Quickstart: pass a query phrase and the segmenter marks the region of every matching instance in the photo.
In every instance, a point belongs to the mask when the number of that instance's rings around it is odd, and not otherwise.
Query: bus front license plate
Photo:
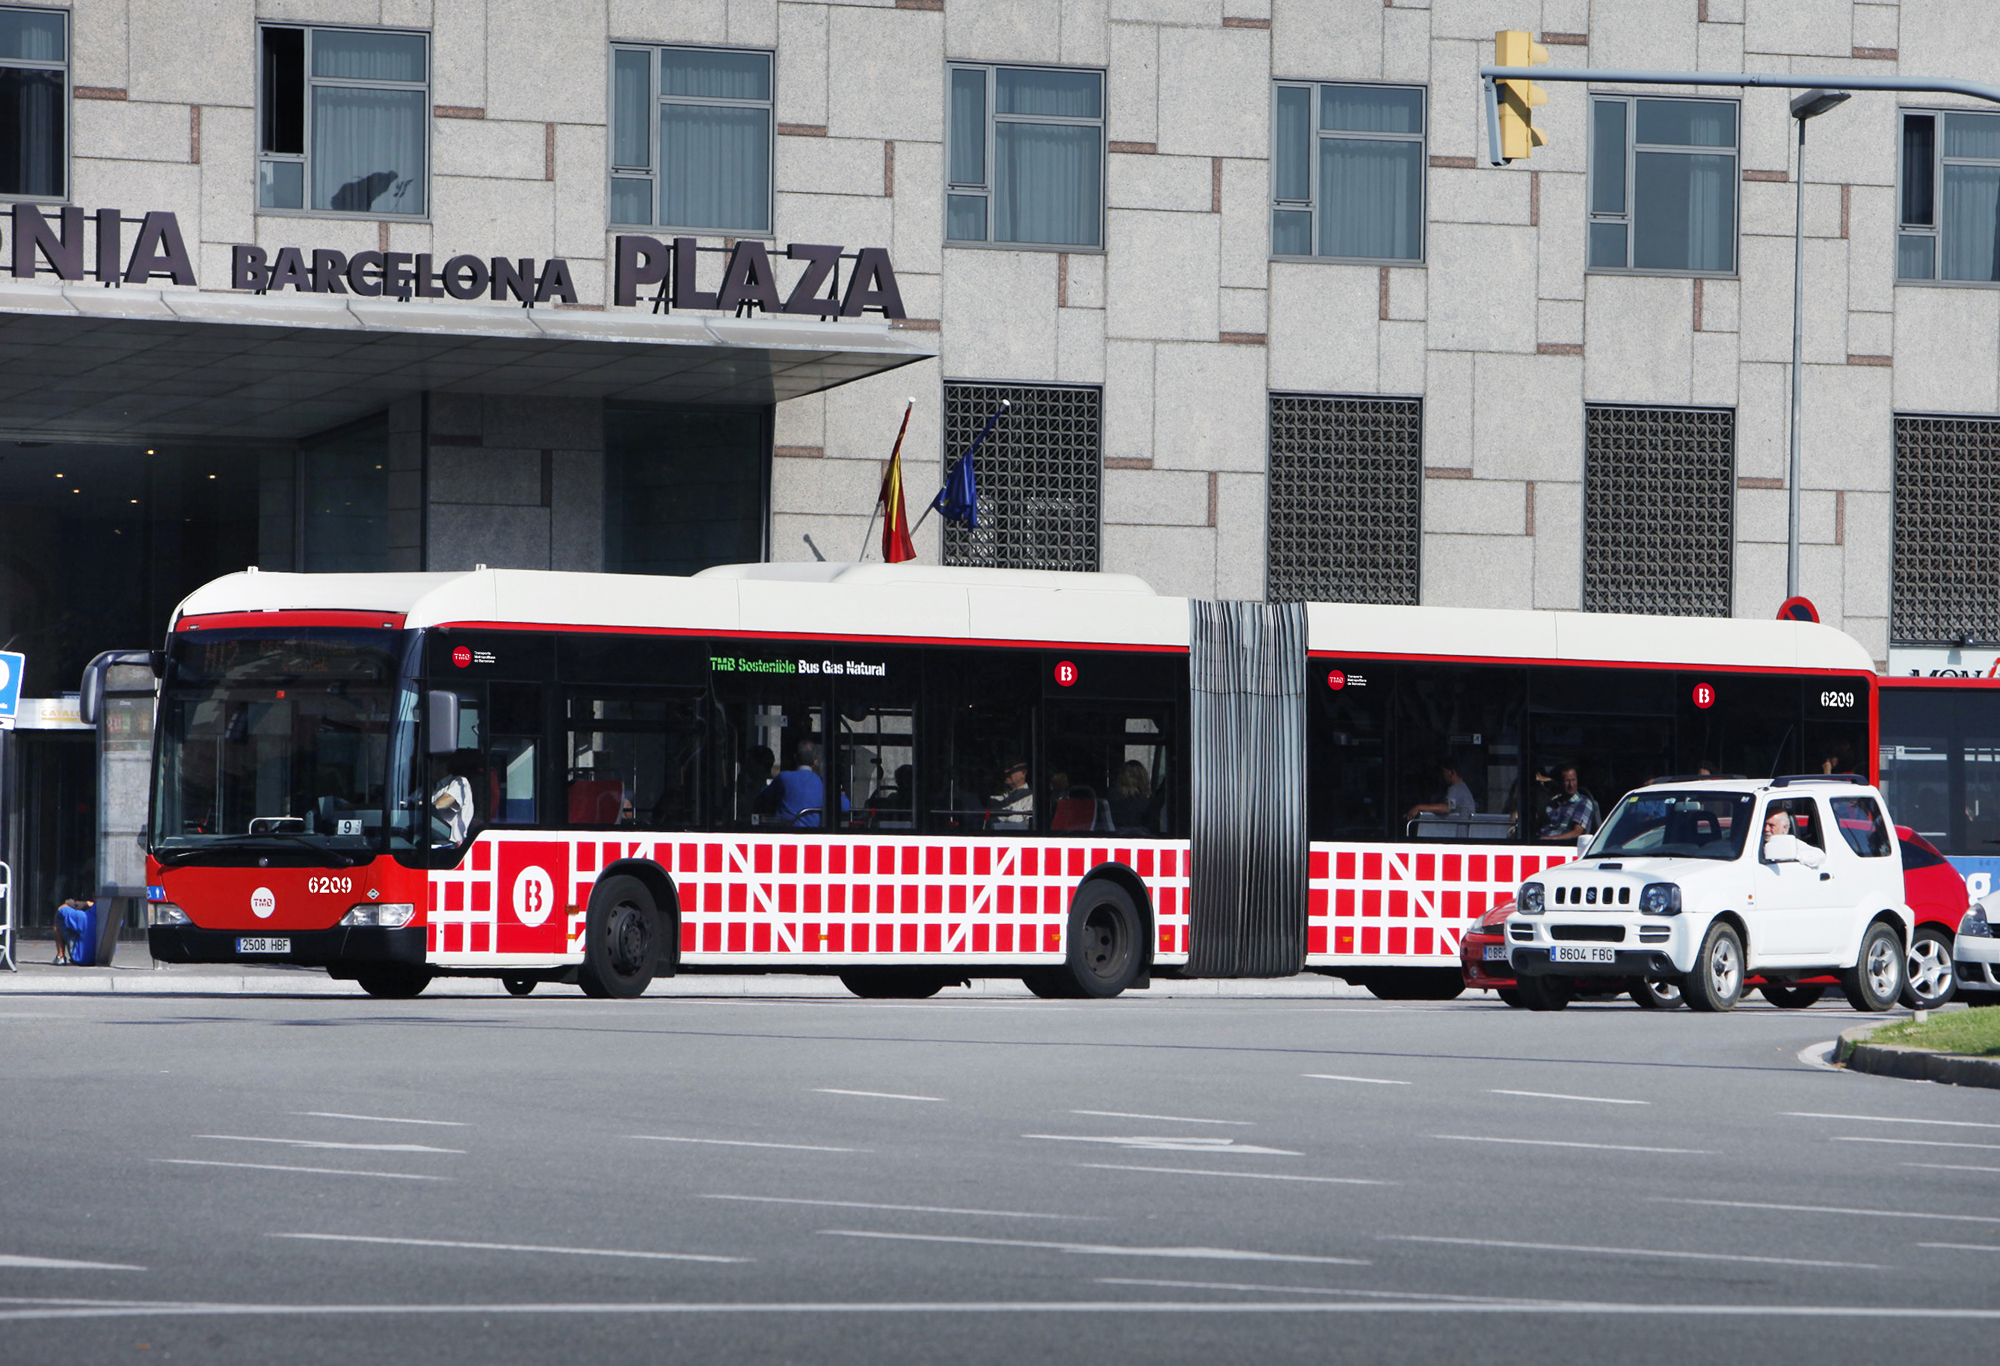
[[[1507,962],[1508,955],[1505,945],[1486,945],[1483,950],[1483,961],[1490,962]]]
[[[1555,945],[1551,951],[1551,962],[1616,963],[1616,950],[1611,947],[1567,945]]]
[[[240,937],[237,941],[237,951],[241,954],[282,954],[291,952],[291,944],[289,938],[281,937]]]

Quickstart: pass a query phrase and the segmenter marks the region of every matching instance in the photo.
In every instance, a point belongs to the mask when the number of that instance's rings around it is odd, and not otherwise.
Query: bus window
[[[590,690],[572,692],[567,701],[567,735],[564,818],[570,826],[631,826],[644,829],[683,830],[697,828],[697,797],[703,744],[698,703],[694,697]]]
[[[1663,771],[1677,775],[1691,775],[1704,770],[1755,778],[1799,772],[1801,741],[1800,681],[1795,677],[1681,672],[1677,674],[1676,739],[1673,758]]]
[[[1991,722],[1977,719],[1974,709],[1982,704],[1990,708],[1990,694],[1981,693],[1962,698],[1961,715],[1968,719],[1960,745],[1964,788],[1963,806],[1965,827],[1961,848],[1968,855],[1991,857],[2000,849],[2000,738]]]
[[[1532,720],[1533,797],[1524,814],[1529,838],[1541,841],[1573,841],[1576,831],[1593,832],[1602,814],[1628,792],[1671,772],[1673,723],[1669,717],[1538,714]]]
[[[489,685],[489,725],[485,819],[494,824],[531,825],[538,821],[538,773],[540,739],[544,726],[542,685],[498,682]]]
[[[1394,694],[1397,713],[1396,764],[1392,796],[1392,834],[1398,838],[1498,840],[1511,839],[1521,771],[1522,716],[1526,700],[1526,673],[1518,669],[1405,664],[1398,672]],[[1457,779],[1444,777],[1447,764]]]
[[[1171,705],[1134,702],[1121,704],[1065,705],[1050,708],[1046,747],[1050,802],[1045,828],[1055,834],[1113,833],[1127,837],[1154,838],[1170,834],[1170,794],[1175,775],[1170,761],[1173,747],[1174,715]]]
[[[713,677],[715,705],[711,742],[723,761],[717,768],[719,785],[710,820],[722,828],[739,830],[772,826],[795,830],[820,830],[839,823],[824,821],[828,804],[826,747],[827,692],[823,675],[801,675],[797,667],[804,654],[780,645],[717,642]]]
[[[1048,776],[1035,773],[1034,742],[1035,701],[1040,691],[1038,656],[1020,651],[939,649],[929,655],[926,666],[926,714],[933,718],[936,759],[927,773],[918,774],[925,818],[932,833],[1023,835],[1035,833],[1040,808],[1049,806]]]
[[[1332,661],[1317,657],[1308,664],[1307,758],[1309,838],[1320,841],[1383,839],[1387,829],[1387,715],[1396,677],[1395,666],[1370,662]]]
[[[842,647],[841,658],[824,664],[841,671],[834,676],[836,706],[833,761],[829,770],[847,801],[842,827],[857,830],[911,831],[917,828],[918,756],[917,700],[920,692],[922,661],[917,652],[869,647]]]

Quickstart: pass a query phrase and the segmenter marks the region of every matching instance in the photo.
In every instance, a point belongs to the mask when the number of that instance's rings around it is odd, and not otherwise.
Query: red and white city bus
[[[860,995],[922,996],[970,976],[1018,976],[1039,994],[1109,996],[1161,974],[1339,974],[1391,997],[1450,993],[1460,929],[1576,845],[1552,820],[1668,772],[1794,770],[1825,755],[1861,772],[1873,752],[1871,666],[1858,644],[1815,624],[1327,605],[1263,607],[1161,597],[1130,576],[873,565],[727,566],[687,578],[496,571],[395,575],[234,574],[200,589],[177,609],[164,656],[149,844],[151,949],[164,962],[265,961],[320,966],[380,996],[413,995],[439,975],[498,976],[515,992],[567,980],[598,996],[637,996],[658,973],[835,972]]]

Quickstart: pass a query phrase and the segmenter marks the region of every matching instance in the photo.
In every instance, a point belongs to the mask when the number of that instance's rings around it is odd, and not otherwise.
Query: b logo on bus
[[[1072,661],[1065,660],[1058,663],[1055,668],[1054,675],[1056,682],[1061,686],[1066,688],[1074,685],[1078,678],[1078,668]]]
[[[1701,683],[1695,686],[1692,693],[1692,699],[1695,706],[1700,709],[1708,709],[1712,707],[1716,699],[1715,691],[1711,684]]]
[[[537,866],[529,866],[522,869],[515,878],[512,890],[512,905],[515,916],[521,923],[530,927],[540,926],[548,917],[553,908],[555,897],[553,882],[545,870]]]
[[[275,913],[276,901],[274,893],[268,887],[259,887],[251,894],[250,903],[253,913],[260,919],[267,919]]]

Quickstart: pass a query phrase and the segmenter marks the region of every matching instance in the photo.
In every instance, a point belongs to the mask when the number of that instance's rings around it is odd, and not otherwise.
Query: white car
[[[1900,852],[1880,794],[1873,786],[1818,775],[1761,781],[1717,778],[1669,779],[1629,793],[1593,835],[1579,841],[1579,856],[1522,884],[1508,929],[1509,962],[1530,1006],[1560,1007],[1566,979],[1598,975],[1680,984],[1686,1004],[1699,1011],[1733,1009],[1753,973],[1780,990],[1799,979],[1836,974],[1856,1010],[1887,1011],[1903,989],[1914,918],[1905,901]]]
[[[1954,938],[1952,955],[1960,999],[1976,1005],[2000,1004],[2000,939],[1994,936],[1993,923],[2000,920],[2000,891],[1975,902],[1961,920]]]

